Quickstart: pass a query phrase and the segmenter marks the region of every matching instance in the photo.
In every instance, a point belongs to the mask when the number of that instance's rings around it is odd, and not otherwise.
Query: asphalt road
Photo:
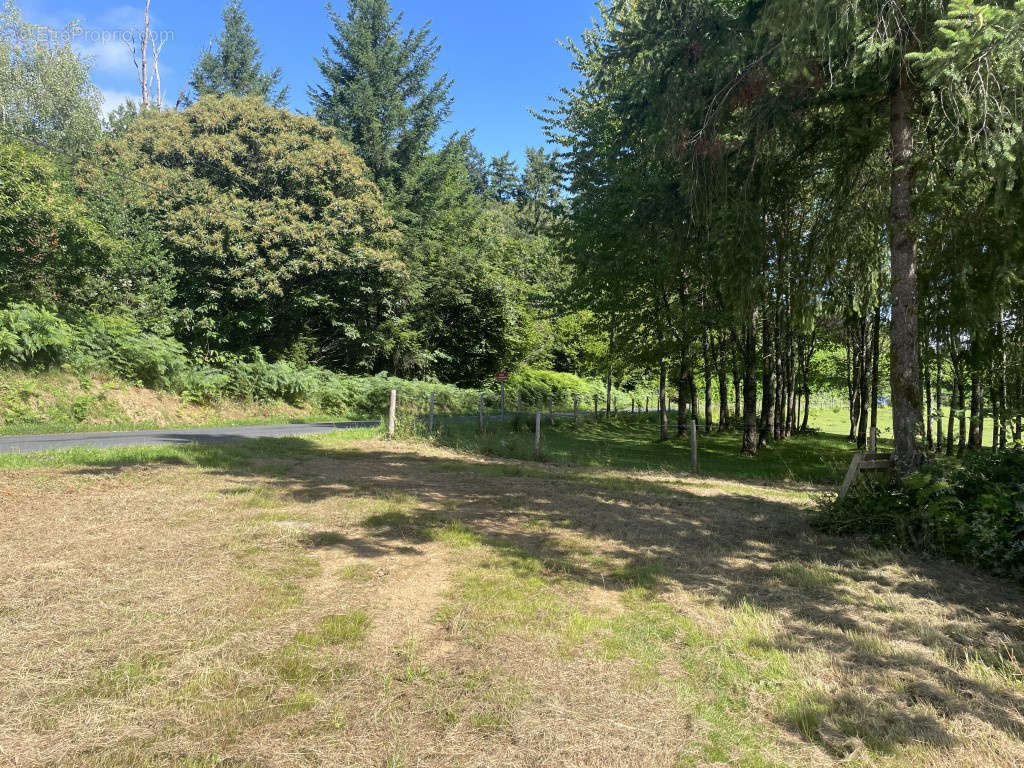
[[[0,453],[22,453],[51,450],[60,450],[79,447],[108,448],[127,446],[155,446],[173,444],[214,443],[261,438],[274,438],[320,434],[338,430],[376,427],[380,423],[376,421],[333,423],[201,428],[121,432],[72,433],[0,437]]]

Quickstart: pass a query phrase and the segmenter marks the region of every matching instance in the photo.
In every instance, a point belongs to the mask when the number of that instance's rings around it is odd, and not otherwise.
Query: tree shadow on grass
[[[1017,739],[1024,738],[1024,697],[1011,686],[994,685],[964,671],[973,663],[1020,681],[1024,648],[1021,589],[951,563],[857,548],[854,541],[821,535],[808,528],[803,511],[791,502],[752,497],[741,492],[686,490],[666,481],[640,480],[619,486],[606,486],[593,476],[546,472],[538,465],[520,472],[495,472],[493,464],[454,459],[442,461],[402,451],[335,448],[297,437],[230,445],[204,446],[150,461],[189,465],[234,478],[258,479],[291,503],[306,504],[389,492],[410,500],[411,510],[370,516],[359,532],[322,528],[302,540],[306,547],[340,549],[367,558],[397,554],[414,555],[444,527],[456,525],[500,552],[519,552],[538,560],[547,576],[622,591],[639,585],[653,593],[682,588],[708,603],[729,607],[750,604],[774,612],[783,629],[765,643],[769,648],[788,652],[815,649],[827,652],[840,679],[858,689],[810,694],[776,716],[779,724],[840,758],[860,745],[880,753],[919,743],[942,748],[956,742],[951,718],[968,713]],[[94,461],[81,472],[119,472],[132,463]],[[580,558],[571,543],[582,535],[600,557]],[[929,610],[949,613],[949,620],[939,628],[924,618]]]

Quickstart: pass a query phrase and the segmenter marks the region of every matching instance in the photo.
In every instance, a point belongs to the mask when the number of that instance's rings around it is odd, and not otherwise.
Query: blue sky
[[[431,21],[442,46],[438,67],[454,78],[454,114],[448,130],[475,131],[476,145],[488,156],[509,151],[521,159],[525,147],[543,143],[543,133],[528,110],[543,108],[561,87],[575,83],[569,57],[557,41],[579,36],[596,15],[594,0],[392,0],[394,7],[405,12],[405,27]],[[30,22],[60,28],[76,18],[88,33],[76,41],[77,48],[94,59],[93,77],[110,107],[137,93],[136,75],[127,47],[114,36],[95,34],[124,31],[138,25],[144,0],[129,4],[94,0],[20,0],[19,5]],[[308,113],[307,85],[319,78],[313,59],[326,43],[329,26],[323,0],[248,0],[244,5],[263,48],[265,65],[282,67],[284,78],[291,87],[291,108]],[[220,28],[221,0],[152,0],[154,27],[169,34],[160,62],[166,102],[173,104],[196,59]],[[346,0],[336,0],[335,7],[344,9]]]

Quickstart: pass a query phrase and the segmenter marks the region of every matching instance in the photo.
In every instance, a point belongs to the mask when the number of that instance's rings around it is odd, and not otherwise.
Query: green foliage
[[[80,152],[99,137],[101,93],[90,80],[88,67],[72,48],[69,42],[79,30],[77,24],[61,31],[27,23],[12,0],[6,0],[0,14],[0,125],[5,131],[37,141],[64,153]]]
[[[606,383],[596,379],[582,378],[572,374],[524,367],[511,374],[507,387],[509,392],[522,392],[524,405],[532,407],[546,407],[550,401],[557,409],[572,409],[573,395],[580,396],[580,409],[585,412],[593,408],[593,397],[598,396],[601,412],[606,408]],[[648,399],[652,407],[656,406],[657,392],[642,388],[627,392],[614,386],[612,390],[613,407],[617,404],[620,410],[629,410],[632,397],[636,399],[642,409]]]
[[[63,182],[55,165],[34,151],[15,144],[0,144],[0,305],[18,302],[31,302],[68,309],[83,309],[96,303],[108,302],[120,293],[104,277],[112,260],[124,257],[120,244],[110,238],[81,200],[77,199]]]
[[[931,464],[888,487],[865,487],[841,500],[824,502],[817,515],[816,524],[828,532],[846,534],[868,534],[891,546],[924,550],[973,564],[996,573],[1024,578],[1024,451],[1013,450],[1002,452],[972,452],[961,463]]]
[[[246,16],[241,0],[229,0],[222,11],[223,29],[221,33],[201,57],[193,70],[189,83],[190,93],[182,96],[185,106],[206,95],[232,95],[243,98],[255,98],[274,107],[283,107],[287,100],[288,87],[280,88],[281,68],[266,73],[262,68],[262,54],[253,29]]]
[[[159,226],[163,245],[178,271],[175,307],[180,310],[179,332],[181,340],[199,347],[241,352],[257,346],[270,357],[282,353],[303,338],[315,339],[318,355],[341,367],[356,369],[380,347],[379,331],[388,314],[389,297],[404,272],[395,255],[396,235],[381,199],[362,162],[327,129],[312,120],[268,107],[256,100],[210,96],[181,113],[152,112],[141,115],[102,148],[105,161],[148,180],[135,190],[130,211],[139,217],[150,216]],[[92,174],[85,183],[98,191],[109,184],[105,174]]]
[[[130,382],[153,388],[177,391],[189,365],[184,346],[175,340],[147,333],[131,318],[90,314],[75,328],[75,337],[65,357],[79,370],[98,369],[115,375]]]
[[[72,329],[65,322],[49,311],[29,304],[16,304],[7,309],[0,309],[0,366],[15,365],[27,368],[56,365],[63,361],[65,354],[73,339]]]
[[[425,413],[431,392],[435,395],[437,413],[471,413],[477,408],[479,392],[434,382],[410,381],[388,376],[350,376],[282,360],[270,363],[257,348],[243,354],[216,352],[196,361],[177,340],[147,333],[131,318],[90,314],[71,324],[49,311],[29,304],[17,304],[0,311],[0,365],[30,370],[64,366],[79,373],[101,372],[138,385],[177,393],[187,402],[209,404],[222,400],[262,403],[284,402],[294,406],[311,406],[323,413],[352,416],[378,417],[387,410],[391,389],[397,389],[403,412]]]
[[[341,137],[353,144],[370,169],[374,178],[389,197],[410,184],[410,171],[428,155],[431,140],[451,112],[450,81],[446,74],[431,82],[432,71],[439,52],[439,46],[428,25],[405,34],[400,30],[401,15],[395,16],[388,0],[349,0],[347,16],[328,10],[334,29],[322,59],[316,60],[325,84],[310,89],[309,93],[317,118],[325,125],[337,129]]]

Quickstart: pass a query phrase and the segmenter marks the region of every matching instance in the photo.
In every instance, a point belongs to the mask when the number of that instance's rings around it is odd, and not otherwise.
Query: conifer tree
[[[347,14],[343,16],[329,7],[329,13],[334,29],[320,59],[316,61],[325,83],[310,88],[309,95],[320,123],[336,128],[342,138],[352,143],[387,196],[400,192],[413,182],[415,169],[430,154],[430,143],[450,114],[452,100],[450,93],[451,82],[446,74],[433,80],[432,73],[440,48],[428,25],[402,33],[402,15],[394,13],[389,0],[350,0]]]
[[[205,95],[233,95],[243,98],[254,97],[273,107],[283,107],[287,101],[288,87],[280,87],[281,75],[280,67],[268,72],[263,70],[262,51],[240,0],[229,0],[222,12],[223,30],[199,60],[192,72],[187,93],[182,95],[181,102],[187,105]]]

